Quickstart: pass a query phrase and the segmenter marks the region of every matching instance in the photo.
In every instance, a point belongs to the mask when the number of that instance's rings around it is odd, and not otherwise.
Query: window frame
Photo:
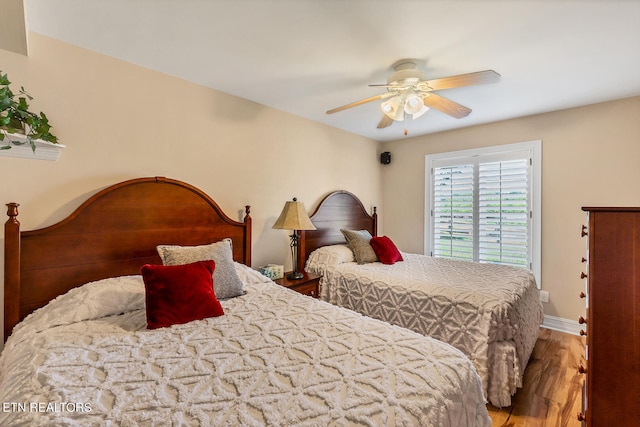
[[[470,159],[474,157],[490,157],[499,158],[510,155],[519,151],[526,151],[530,159],[531,175],[529,186],[531,195],[529,201],[530,228],[529,233],[530,242],[529,266],[535,277],[538,289],[541,289],[541,216],[542,148],[542,140],[531,141],[515,143],[472,149],[430,154],[425,155],[425,200],[424,223],[424,254],[432,256],[435,243],[433,239],[434,231],[433,212],[434,208],[433,179],[434,164],[444,161],[448,161],[452,164],[464,164],[466,159]],[[474,219],[474,229],[476,224]],[[494,159],[486,159],[490,161]]]

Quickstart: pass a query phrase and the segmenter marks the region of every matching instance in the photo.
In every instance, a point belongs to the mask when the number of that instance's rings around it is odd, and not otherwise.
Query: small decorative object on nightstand
[[[293,290],[302,294],[311,296],[315,298],[319,298],[319,284],[321,276],[310,274],[305,272],[301,273],[302,277],[301,279],[289,279],[288,274],[283,278],[275,280],[275,283]]]
[[[265,276],[273,280],[280,279],[284,277],[284,270],[282,265],[271,264],[267,264],[267,265],[260,268],[260,273]]]
[[[291,247],[293,271],[287,274],[287,279],[292,280],[302,280],[304,276],[302,272],[297,271],[297,262],[298,256],[297,252],[298,244],[298,230],[314,230],[316,229],[310,220],[302,202],[298,202],[294,196],[293,201],[287,201],[279,217],[273,225],[272,229],[281,229],[292,230],[290,247]]]

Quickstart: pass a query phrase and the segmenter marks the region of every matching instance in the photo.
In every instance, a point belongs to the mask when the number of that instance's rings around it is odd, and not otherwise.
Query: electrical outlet
[[[549,292],[547,291],[540,290],[539,294],[540,300],[540,301],[544,303],[548,303],[549,301]]]

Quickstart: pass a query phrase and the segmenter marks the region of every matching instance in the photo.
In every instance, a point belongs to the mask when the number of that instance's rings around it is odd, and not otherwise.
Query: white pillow
[[[305,268],[306,271],[313,274],[324,275],[325,270],[336,266],[343,263],[354,262],[355,259],[353,251],[346,245],[332,245],[318,248],[311,253],[307,261]]]
[[[72,289],[56,298],[43,307],[36,310],[15,327],[14,331],[24,328],[28,328],[30,333],[36,333],[55,326],[66,325],[87,320],[92,320],[121,313],[125,313],[145,308],[145,293],[144,284],[140,275],[108,278],[88,283]]]

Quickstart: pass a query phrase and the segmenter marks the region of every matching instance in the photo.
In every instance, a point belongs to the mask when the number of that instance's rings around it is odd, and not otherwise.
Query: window
[[[425,252],[431,256],[517,266],[532,269],[540,287],[540,184],[541,140],[523,143],[431,155],[426,156],[426,187]]]

